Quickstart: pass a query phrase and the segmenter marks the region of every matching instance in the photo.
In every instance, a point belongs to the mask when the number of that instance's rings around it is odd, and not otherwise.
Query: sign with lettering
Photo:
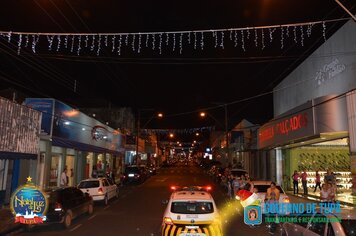
[[[25,153],[32,154],[39,154],[39,135],[41,127],[41,113],[38,111],[29,108],[25,106],[21,105],[0,97],[0,151],[7,152]]]
[[[311,105],[312,104],[308,104],[298,108],[297,112],[289,112],[289,115],[283,115],[279,118],[273,120],[263,126],[259,129],[258,140],[259,148],[273,147],[285,144],[293,140],[299,139],[305,137],[313,135],[314,132],[313,127],[313,117]],[[304,108],[309,106],[311,108]]]
[[[315,80],[319,86],[328,81],[334,78],[345,70],[346,66],[345,65],[340,63],[338,59],[334,59],[333,61],[328,64],[326,64],[316,73]]]
[[[25,224],[36,224],[43,223],[46,219],[46,215],[48,207],[48,201],[44,193],[31,182],[32,178],[28,176],[27,180],[27,184],[20,187],[14,192],[11,198],[10,207],[12,212],[15,216],[15,223],[20,222],[18,223]]]

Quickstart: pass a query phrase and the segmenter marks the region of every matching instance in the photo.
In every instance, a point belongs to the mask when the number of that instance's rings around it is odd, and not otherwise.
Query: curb
[[[293,196],[305,199],[309,199],[317,202],[321,202],[319,198],[317,196],[308,194],[309,195],[304,196],[303,194],[295,194],[287,192],[289,194]],[[356,207],[356,205],[355,204],[343,201],[338,200],[336,201],[340,202],[340,205],[345,206],[352,207]]]
[[[14,235],[23,231],[22,225],[18,224],[14,225],[14,226],[7,229],[3,231],[0,231],[0,236],[7,236]]]

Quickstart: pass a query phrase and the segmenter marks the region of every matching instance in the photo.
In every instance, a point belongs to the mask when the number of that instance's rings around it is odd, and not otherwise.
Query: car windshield
[[[80,188],[95,188],[99,187],[99,181],[97,180],[94,180],[90,181],[84,181],[80,182],[79,186],[77,187]]]
[[[341,223],[346,234],[347,235],[354,235],[355,233],[355,231],[356,219],[343,219],[342,218]]]
[[[173,213],[182,214],[204,214],[213,213],[214,211],[212,202],[183,202],[179,201],[181,202],[172,202],[171,208],[171,212]]]
[[[256,185],[255,183],[254,187],[257,188],[259,194],[260,193],[266,193],[268,188],[271,186],[269,185]],[[284,192],[280,186],[276,186],[276,187],[280,192],[281,193],[285,194],[284,193]]]
[[[139,168],[137,167],[126,167],[125,172],[128,173],[138,173],[139,172]]]

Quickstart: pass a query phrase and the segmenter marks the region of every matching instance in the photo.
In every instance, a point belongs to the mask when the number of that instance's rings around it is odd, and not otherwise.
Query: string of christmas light
[[[168,134],[172,133],[177,134],[189,134],[215,130],[215,127],[213,126],[208,126],[204,127],[195,128],[179,129],[141,129],[140,131],[141,133],[156,134]]]
[[[111,47],[111,52],[121,55],[123,49],[131,43],[131,48],[134,53],[142,53],[142,42],[141,37],[146,36],[145,46],[148,48],[150,42],[152,51],[157,51],[161,55],[163,50],[175,52],[179,42],[179,54],[183,54],[185,43],[191,44],[193,40],[193,48],[197,50],[198,40],[202,51],[205,47],[204,41],[206,37],[211,37],[213,41],[212,47],[222,49],[226,49],[225,34],[228,33],[232,46],[237,47],[240,41],[242,51],[246,51],[250,45],[251,38],[256,48],[263,49],[268,46],[265,41],[264,30],[268,30],[269,34],[269,43],[272,44],[275,37],[274,33],[278,29],[281,50],[283,49],[289,37],[289,28],[293,26],[293,35],[294,43],[305,46],[304,27],[306,27],[306,34],[308,38],[311,37],[312,29],[316,29],[318,25],[321,25],[322,36],[326,41],[326,24],[328,23],[344,21],[352,18],[342,18],[330,20],[279,25],[237,28],[205,30],[183,31],[157,32],[123,33],[51,33],[29,32],[0,31],[0,35],[9,43],[14,43],[17,47],[17,53],[20,54],[23,47],[26,47],[31,44],[32,53],[37,53],[37,48],[39,44],[42,49],[44,43],[39,43],[43,38],[47,38],[47,51],[68,51],[68,46],[70,52],[79,55],[84,52],[82,46],[82,37],[84,37],[84,47],[87,49],[90,43],[89,51],[94,53],[99,56],[102,53],[103,47]],[[117,42],[117,38],[120,38],[119,43],[119,48],[116,48]],[[164,34],[165,36],[165,48],[162,44]],[[252,29],[254,37],[250,37]],[[120,42],[124,38],[124,45]],[[64,38],[64,43],[62,44],[62,38]],[[193,39],[190,37],[193,33]]]

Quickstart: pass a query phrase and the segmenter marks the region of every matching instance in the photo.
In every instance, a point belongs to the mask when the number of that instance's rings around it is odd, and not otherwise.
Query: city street
[[[25,232],[19,234],[28,236],[33,235],[63,235],[65,231],[65,235],[136,235],[149,236],[160,235],[160,229],[163,212],[166,206],[161,202],[168,199],[170,195],[169,187],[173,184],[182,186],[195,185],[203,185],[212,184],[213,188],[212,194],[217,204],[224,221],[226,236],[243,235],[247,235],[252,232],[255,235],[268,235],[267,228],[263,225],[252,228],[244,224],[242,216],[242,207],[238,203],[232,204],[227,204],[225,195],[219,187],[214,185],[208,176],[199,168],[195,166],[176,166],[178,167],[161,168],[157,174],[149,179],[143,184],[123,187],[118,200],[113,200],[107,208],[100,204],[96,204],[93,216],[83,216],[73,222],[73,225],[67,230],[62,229],[61,225],[54,225],[36,228],[31,233]]]

